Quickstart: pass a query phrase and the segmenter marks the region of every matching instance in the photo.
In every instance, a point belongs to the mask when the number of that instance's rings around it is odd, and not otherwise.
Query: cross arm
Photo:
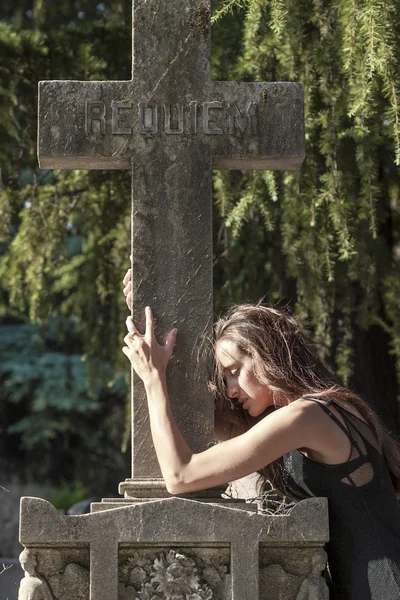
[[[217,100],[214,104],[213,112],[217,125],[219,120],[223,134],[213,136],[213,168],[218,169],[299,170],[304,158],[304,90],[302,84],[289,82],[259,83],[215,82],[211,86],[210,96]]]
[[[132,96],[131,82],[123,81],[100,82],[62,81],[41,81],[39,85],[38,152],[40,168],[65,169],[129,169],[131,164],[130,154],[126,152],[126,136],[118,133],[127,131],[126,114],[127,106],[131,106],[132,102],[125,101]],[[116,97],[119,101],[115,102]]]

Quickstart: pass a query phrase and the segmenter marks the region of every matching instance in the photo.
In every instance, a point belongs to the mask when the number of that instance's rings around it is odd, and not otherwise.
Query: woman
[[[214,326],[214,372],[211,384],[218,410],[234,429],[236,436],[199,453],[193,453],[181,434],[171,412],[166,382],[166,369],[176,340],[177,329],[171,331],[164,346],[158,345],[154,335],[152,310],[146,307],[146,332],[141,336],[129,316],[127,320],[128,333],[123,350],[144,384],[147,395],[152,435],[160,467],[169,492],[175,494],[217,486],[261,470],[283,492],[298,499],[313,496],[328,497],[331,539],[327,547],[332,583],[332,595],[337,600],[400,600],[400,510],[396,495],[400,490],[400,449],[376,415],[359,396],[336,383],[318,359],[296,320],[284,312],[259,305],[235,307]],[[124,278],[126,301],[131,305],[131,271]],[[228,409],[238,406],[236,412]]]

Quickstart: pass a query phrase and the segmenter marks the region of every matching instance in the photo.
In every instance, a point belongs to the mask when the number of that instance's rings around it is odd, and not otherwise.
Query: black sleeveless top
[[[332,582],[330,600],[400,600],[400,507],[395,494],[389,471],[375,435],[364,421],[330,400],[320,398],[302,397],[307,400],[317,402],[347,435],[351,443],[351,456],[346,463],[331,465],[311,460],[298,450],[283,455],[283,470],[285,486],[297,496],[303,498],[312,496],[327,497],[329,506],[330,540],[326,547]],[[328,406],[336,408],[345,422],[345,427]]]

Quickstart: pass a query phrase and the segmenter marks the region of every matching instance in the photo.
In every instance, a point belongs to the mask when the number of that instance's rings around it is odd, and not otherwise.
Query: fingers
[[[123,292],[126,297],[126,302],[128,306],[129,309],[132,310],[132,282],[130,281],[129,280],[126,286],[123,290]],[[125,282],[125,277],[124,280]]]
[[[175,345],[177,337],[178,331],[179,330],[175,328],[168,334],[167,338],[165,346],[166,346],[167,350],[171,350],[171,353]]]
[[[151,307],[147,306],[145,309],[145,314],[146,322],[145,331],[144,335],[140,333],[135,325],[131,316],[126,317],[126,325],[129,333],[125,336],[124,340],[127,345],[132,341],[132,335],[140,337],[141,339],[145,338],[149,341],[156,341],[154,330],[154,320],[153,313]],[[178,332],[178,329],[174,328],[175,329],[171,330],[167,336],[164,347],[169,350],[174,348]]]
[[[128,284],[131,284],[132,276],[132,269],[129,269],[125,275],[123,279],[123,284],[126,286],[128,286]],[[124,292],[125,294],[125,289]]]
[[[148,305],[145,310],[146,322],[146,327],[145,336],[149,338],[150,339],[154,339],[154,320],[152,310]]]
[[[128,292],[130,292],[132,289],[132,282],[130,281],[129,280],[126,286],[123,290],[124,295],[127,296]]]
[[[126,302],[129,309],[132,310],[132,293],[131,291],[127,294],[126,298]]]
[[[150,307],[146,307],[145,311],[146,323],[145,336],[152,338],[154,338],[154,320],[152,311]],[[131,316],[126,317],[126,325],[129,333],[137,335],[143,338],[143,336],[136,327]]]
[[[126,320],[126,325],[129,333],[126,337],[130,336],[128,335],[131,334],[135,334],[141,337],[143,337],[142,336],[136,327],[131,316],[128,316]]]
[[[125,287],[124,286],[123,293],[126,298],[126,302],[129,309],[132,310],[132,269],[128,269],[123,279],[123,283]],[[132,256],[130,256],[130,260],[132,261]]]
[[[124,342],[128,348],[129,349],[131,349],[131,347],[135,338],[132,336],[135,334],[129,333],[124,337]],[[139,339],[139,336],[136,337]]]

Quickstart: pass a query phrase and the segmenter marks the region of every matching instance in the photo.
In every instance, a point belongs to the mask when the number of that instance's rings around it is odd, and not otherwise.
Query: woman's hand
[[[129,309],[132,310],[132,269],[129,269],[125,275],[123,281],[124,286],[123,292],[126,298],[126,302],[127,304]],[[132,257],[130,257],[131,259],[132,261]]]
[[[129,359],[135,371],[145,384],[155,378],[159,378],[165,375],[166,369],[174,348],[178,331],[177,329],[173,329],[168,335],[164,346],[160,346],[155,337],[153,315],[150,307],[146,307],[145,313],[146,317],[146,329],[144,335],[140,334],[136,328],[131,317],[128,317],[126,321],[128,332],[124,339],[126,345],[122,350]]]

